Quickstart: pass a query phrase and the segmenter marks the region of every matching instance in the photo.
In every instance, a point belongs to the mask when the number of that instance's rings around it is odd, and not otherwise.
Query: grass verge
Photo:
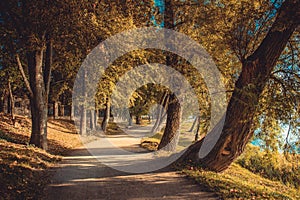
[[[183,173],[190,177],[194,179],[199,183],[208,187],[212,191],[217,193],[221,198],[226,199],[272,199],[276,200],[283,199],[291,199],[295,200],[300,199],[300,191],[292,187],[287,186],[278,181],[272,181],[255,174],[244,168],[235,163],[233,163],[228,169],[221,173],[210,172],[208,171],[204,171],[201,169],[196,169],[192,168],[183,170]]]

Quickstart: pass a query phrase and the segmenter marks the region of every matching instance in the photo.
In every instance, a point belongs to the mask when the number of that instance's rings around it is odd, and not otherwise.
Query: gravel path
[[[90,151],[83,147],[75,150],[68,156],[64,157],[61,163],[51,170],[53,174],[51,182],[46,189],[44,199],[54,200],[67,199],[73,200],[82,199],[124,200],[147,199],[218,199],[214,193],[208,192],[202,187],[198,185],[193,181],[188,179],[176,172],[172,171],[151,172],[140,174],[127,173],[116,170],[119,166],[129,165],[125,161],[131,158],[126,155],[120,155],[119,151],[111,148],[107,148],[107,144],[97,140],[86,145]],[[138,146],[139,140],[125,135],[119,135],[109,138],[114,144],[127,150],[143,153]],[[133,157],[133,160],[141,159]],[[106,165],[102,164],[104,159]],[[96,151],[97,157],[90,155],[95,155]],[[113,168],[107,166],[112,166]]]

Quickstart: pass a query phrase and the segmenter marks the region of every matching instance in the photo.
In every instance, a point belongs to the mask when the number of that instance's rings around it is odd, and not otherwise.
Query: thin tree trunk
[[[195,118],[191,127],[189,131],[187,132],[192,132],[195,126],[198,121],[198,117],[200,116],[196,116],[196,118]]]
[[[11,84],[10,80],[8,80],[8,87],[10,100],[10,104],[9,108],[10,112],[9,112],[13,121],[14,125],[15,123],[15,108],[14,104],[15,104],[13,95],[12,91]]]
[[[136,123],[137,125],[141,125],[141,120],[142,122],[141,117],[140,115],[136,115]]]
[[[64,117],[65,113],[65,106],[63,105],[61,104],[63,103],[59,104],[59,116]]]
[[[72,121],[74,117],[74,107],[72,103],[70,106],[70,116],[69,117],[70,121]]]
[[[80,134],[84,136],[87,134],[87,111],[84,104],[83,106],[82,104],[81,108],[81,112],[80,123]]]
[[[86,107],[87,95],[86,86],[85,82],[87,77],[86,75],[86,71],[84,69],[83,73],[82,84],[82,93],[83,101],[81,106],[81,110],[80,125],[80,134],[85,136],[87,133],[87,111]]]
[[[56,119],[58,118],[58,103],[59,102],[55,101],[53,103],[53,118]]]
[[[0,102],[0,112],[4,112],[4,93],[1,93]]]
[[[296,28],[299,24],[300,12],[300,0],[286,0],[283,4],[279,11],[275,21],[270,30],[260,45],[253,54],[246,59],[242,64],[242,71],[236,83],[234,91],[228,106],[223,129],[221,129],[221,135],[216,143],[211,150],[202,156],[200,150],[200,158],[199,155],[199,151],[202,145],[204,149],[210,144],[205,142],[216,136],[216,134],[220,128],[218,125],[204,138],[190,147],[181,158],[180,161],[184,160],[186,162],[191,159],[194,163],[199,164],[208,169],[219,172],[225,170],[243,151],[245,146],[253,134],[252,123],[259,100],[259,98],[281,53],[284,49],[289,39]]]
[[[110,101],[107,97],[106,104],[106,106],[104,115],[103,120],[101,126],[103,131],[106,132],[108,124],[110,117]]]
[[[3,112],[7,114],[8,113],[9,101],[9,94],[6,93],[8,93],[5,89],[3,96]]]
[[[167,113],[164,113],[167,108],[169,99],[169,96],[167,92],[165,92],[161,100],[160,104],[161,106],[157,114],[157,118],[153,127],[152,128],[151,133],[154,134],[156,133],[164,120],[164,119],[166,115],[165,114]]]
[[[128,126],[132,126],[132,117],[133,117],[131,113],[130,114],[128,121]]]
[[[197,120],[197,125],[195,133],[195,141],[198,141],[199,139],[200,124],[200,120],[201,122],[200,116],[197,116],[195,120]]]
[[[96,109],[94,117],[95,128],[98,129],[98,119],[99,111],[100,110]]]
[[[95,123],[95,111],[94,110],[90,110],[90,128],[91,130],[95,130],[95,126],[96,128]]]

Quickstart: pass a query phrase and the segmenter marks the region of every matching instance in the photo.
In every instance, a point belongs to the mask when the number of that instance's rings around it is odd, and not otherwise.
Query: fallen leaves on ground
[[[16,116],[14,123],[10,117],[11,116],[0,113],[0,191],[0,199],[38,199],[43,192],[43,189],[49,180],[49,174],[44,170],[52,166],[62,158],[58,155],[63,155],[68,151],[82,145],[82,143],[76,132],[74,124],[71,120],[61,119],[56,120],[52,119],[49,119],[48,124],[48,152],[45,151],[28,144],[29,142],[31,126],[31,121],[29,118],[21,116]]]

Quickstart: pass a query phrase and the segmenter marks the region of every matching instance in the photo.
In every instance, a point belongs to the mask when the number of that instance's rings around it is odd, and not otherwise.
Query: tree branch
[[[20,60],[20,58],[18,54],[16,54],[16,58],[19,70],[20,70],[22,76],[25,83],[25,85],[29,93],[31,99],[32,97],[33,99],[33,94],[32,90],[30,86],[30,84],[25,74],[22,64]]]

